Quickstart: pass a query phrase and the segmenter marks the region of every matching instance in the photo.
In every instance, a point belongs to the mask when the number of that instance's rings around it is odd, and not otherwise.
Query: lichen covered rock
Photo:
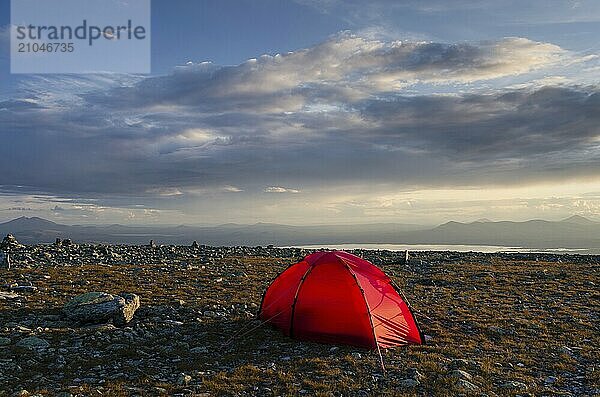
[[[90,292],[73,297],[63,308],[63,311],[68,319],[81,323],[91,323],[95,324],[104,323],[111,321],[116,325],[123,325],[130,321],[133,317],[135,312],[140,306],[140,301],[138,296],[134,294],[129,294],[115,295],[104,292]]]

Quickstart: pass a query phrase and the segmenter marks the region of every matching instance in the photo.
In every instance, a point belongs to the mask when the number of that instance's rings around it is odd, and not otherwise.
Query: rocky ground
[[[264,290],[278,273],[310,252],[301,250],[268,247],[144,246],[119,246],[63,244],[26,246],[8,242],[3,248],[10,256],[10,269],[0,268],[0,396],[107,396],[320,395],[324,396],[469,395],[483,396],[538,395],[592,396],[600,394],[600,256],[431,252],[413,253],[408,264],[404,264],[404,253],[359,250],[352,252],[380,266],[404,289],[429,344],[385,350],[383,354],[387,372],[382,372],[376,353],[351,347],[314,344],[289,339],[260,323],[255,316]],[[94,291],[114,294],[115,303],[123,293],[138,295],[140,305],[130,322],[117,326],[111,322],[87,326],[74,321],[62,309],[74,296]]]

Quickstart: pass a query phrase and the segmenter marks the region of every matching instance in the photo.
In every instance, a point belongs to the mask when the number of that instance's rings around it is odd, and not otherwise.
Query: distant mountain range
[[[448,222],[433,228],[410,224],[382,223],[370,224],[295,226],[265,223],[249,225],[227,224],[216,226],[142,226],[104,225],[89,226],[60,224],[37,217],[23,217],[0,224],[0,234],[12,233],[20,242],[28,244],[53,242],[57,238],[69,238],[77,242],[98,242],[116,244],[145,244],[151,239],[163,244],[189,244],[195,240],[200,244],[215,245],[296,245],[360,243],[395,244],[455,244],[511,246],[529,248],[569,248],[600,249],[600,223],[580,216],[573,216],[561,221],[532,220],[523,222],[500,221],[494,222],[484,219],[469,223]]]

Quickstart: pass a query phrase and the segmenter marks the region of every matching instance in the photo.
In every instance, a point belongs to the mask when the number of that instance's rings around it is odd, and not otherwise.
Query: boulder
[[[72,298],[64,307],[63,311],[68,319],[81,323],[89,323],[96,324],[105,323],[111,321],[116,325],[123,325],[129,322],[133,318],[135,311],[139,308],[140,304],[139,296],[132,294],[115,295],[103,292],[89,292]]]
[[[131,321],[134,315],[136,310],[140,307],[140,300],[138,295],[129,293],[126,293],[119,296],[124,300],[124,304],[120,308],[113,318],[113,323],[116,325],[123,325]]]

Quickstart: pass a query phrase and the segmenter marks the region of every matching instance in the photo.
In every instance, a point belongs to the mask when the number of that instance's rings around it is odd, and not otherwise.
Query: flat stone
[[[190,348],[190,353],[195,354],[208,353],[208,348],[204,347],[195,347],[191,349]]]
[[[450,372],[450,377],[458,379],[472,380],[472,375],[465,371],[456,369]]]
[[[39,351],[40,350],[44,350],[50,346],[50,343],[44,339],[33,336],[32,337],[28,337],[20,340],[15,346],[22,349]]]
[[[420,383],[418,380],[414,379],[404,379],[399,382],[401,387],[404,388],[412,388],[417,387]]]
[[[550,385],[548,384],[553,384],[557,381],[557,377],[553,376],[549,376],[545,378],[544,383],[545,384]]]
[[[480,388],[476,385],[464,379],[458,379],[456,382],[456,386],[462,390],[467,391],[474,391],[479,389]]]
[[[451,363],[451,367],[454,368],[479,368],[480,366],[479,362],[476,361],[471,359],[453,359]]]
[[[65,306],[65,308],[72,308],[80,305],[89,304],[99,304],[113,301],[115,296],[104,292],[89,292],[73,297]]]
[[[528,389],[527,385],[521,382],[512,380],[514,381],[507,381],[500,385],[501,388],[509,389],[513,389],[526,390]]]
[[[29,293],[37,291],[38,288],[34,286],[26,285],[21,285],[13,287],[12,286],[11,290],[17,292],[29,292]]]

